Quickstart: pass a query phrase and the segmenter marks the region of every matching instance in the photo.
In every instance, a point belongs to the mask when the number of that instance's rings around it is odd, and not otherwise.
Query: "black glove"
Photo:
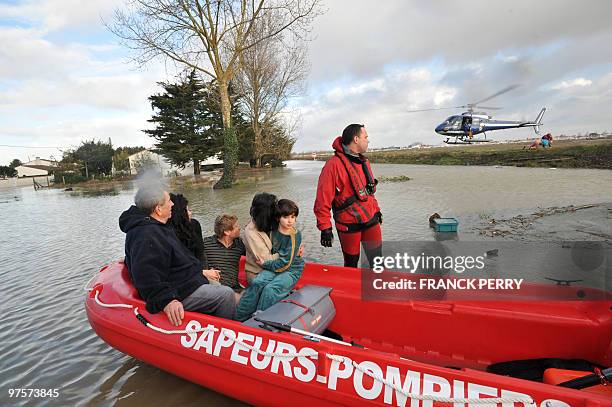
[[[378,216],[379,224],[381,224],[382,226],[383,220],[383,216],[381,212],[380,211],[375,214]]]
[[[332,228],[327,228],[329,229],[322,230],[321,233],[321,238],[320,242],[323,247],[332,247],[332,243],[334,238],[332,230]]]

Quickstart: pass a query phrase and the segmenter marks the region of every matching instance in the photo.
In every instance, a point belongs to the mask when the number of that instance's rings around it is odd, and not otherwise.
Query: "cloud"
[[[0,80],[18,80],[31,77],[53,79],[79,69],[84,63],[86,67],[90,64],[88,54],[74,47],[54,43],[43,38],[43,34],[40,30],[34,29],[0,27],[0,41],[2,45],[0,52]]]
[[[330,103],[337,104],[342,102],[349,98],[363,96],[373,93],[382,92],[386,91],[384,79],[379,78],[375,78],[368,81],[363,81],[347,86],[336,86],[327,92],[325,96]]]
[[[33,148],[20,148],[0,147],[0,164],[8,162],[13,158],[19,158],[26,161],[28,157],[48,157],[52,153],[56,159],[61,159],[62,152],[78,147],[82,141],[95,139],[105,141],[111,138],[114,146],[143,146],[147,147],[152,145],[152,139],[141,131],[144,127],[149,113],[142,111],[133,113],[101,117],[97,114],[84,114],[77,117],[47,117],[36,122],[9,126],[4,125],[1,134],[2,144],[24,146],[29,146]],[[49,147],[57,145],[58,149],[42,148],[35,147]]]
[[[152,112],[147,97],[159,90],[156,82],[168,79],[172,74],[161,64],[150,64],[147,70],[136,71],[125,61],[126,50],[117,47],[113,42],[114,38],[101,27],[100,17],[114,2],[96,2],[42,1],[0,6],[0,19],[5,19],[0,27],[0,40],[3,45],[0,51],[0,109],[4,114],[0,116],[0,138],[4,144],[22,146],[59,146],[63,149],[78,146],[83,140],[92,138],[105,140],[112,137],[116,145],[151,145],[151,139],[141,132]],[[54,155],[61,158],[61,151],[47,149],[0,147],[0,163],[18,157]],[[25,22],[32,26],[6,24],[7,19]]]
[[[555,42],[567,40],[578,46],[592,47],[592,40],[596,40],[600,55],[602,49],[607,49],[612,41],[612,27],[608,22],[612,7],[609,2],[593,0],[578,3],[572,0],[560,0],[553,3],[522,0],[510,2],[493,2],[482,0],[432,2],[425,0],[409,1],[389,1],[378,3],[374,6],[368,0],[336,0],[328,4],[328,12],[315,20],[314,27],[315,38],[310,47],[313,80],[322,80],[344,75],[371,76],[388,64],[399,61],[418,61],[428,60],[434,56],[442,56],[448,64],[465,64],[497,53],[501,50],[525,50],[546,46]],[[512,53],[513,58],[521,58],[518,54]]]
[[[131,74],[118,74],[110,76],[69,76],[56,81],[34,80],[24,81],[9,90],[0,92],[0,106],[7,109],[26,109],[50,107],[85,107],[105,109],[137,110],[148,104],[147,98],[152,94],[159,91],[155,83],[155,77],[133,73]]]
[[[411,116],[406,110],[427,107],[455,98],[456,90],[450,87],[436,85],[437,77],[425,68],[413,69],[408,68],[394,70],[368,80],[351,82],[342,86],[338,85],[329,92],[309,100],[302,108],[302,126],[297,138],[296,151],[328,149],[334,137],[340,134],[343,128],[350,123],[365,123],[371,136],[372,147],[388,145],[390,143],[397,145],[406,145],[411,143],[410,139],[416,134],[418,125],[412,123],[415,116]],[[433,127],[425,127],[427,134]]]
[[[519,61],[519,57],[515,55],[511,55],[511,56],[502,57],[502,61],[508,63],[515,63]]]
[[[116,46],[107,43],[97,44],[87,44],[72,42],[66,44],[46,39],[44,33],[37,29],[12,28],[0,27],[0,36],[4,45],[0,53],[0,108],[13,111],[63,107],[69,111],[75,107],[98,108],[103,116],[105,109],[140,110],[149,105],[147,98],[154,92],[158,91],[156,82],[166,79],[167,71],[159,64],[152,64],[147,71],[133,71],[122,55],[116,55]]]
[[[575,79],[566,81],[562,81],[559,83],[551,87],[554,90],[565,90],[571,88],[577,88],[586,87],[592,85],[592,81],[584,78],[577,78]]]
[[[93,29],[100,29],[99,24],[102,18],[108,16],[114,8],[124,2],[121,0],[88,0],[84,2],[80,0],[28,0],[15,4],[0,4],[0,19],[10,19],[38,26],[43,32],[52,32],[67,28],[89,31]]]
[[[434,106],[439,107],[452,100],[456,97],[457,93],[457,89],[447,88],[441,88],[436,91],[433,98]]]

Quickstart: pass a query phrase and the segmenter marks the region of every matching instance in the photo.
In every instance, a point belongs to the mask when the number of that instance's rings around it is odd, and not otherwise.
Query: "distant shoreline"
[[[612,139],[599,139],[589,140],[582,139],[578,140],[554,140],[552,148],[531,150],[526,149],[529,143],[490,143],[425,148],[379,151],[373,151],[366,154],[372,163],[418,164],[441,165],[496,165],[526,167],[587,168],[598,169],[612,169]],[[312,154],[294,154],[291,159],[300,160],[313,160]],[[322,152],[317,154],[317,160],[325,161],[331,157],[332,152]]]
[[[112,178],[93,179],[76,183],[69,183],[63,184],[61,181],[57,183],[53,183],[53,177],[50,175],[35,177],[36,181],[43,184],[45,190],[47,187],[46,179],[50,178],[49,189],[69,189],[69,192],[83,192],[95,194],[97,193],[104,194],[126,188],[125,186],[137,182],[139,177],[135,175],[112,179]],[[172,188],[179,186],[183,188],[187,188],[203,186],[212,186],[221,178],[222,170],[214,170],[212,171],[204,171],[198,175],[188,175],[173,177],[166,177],[162,179]],[[237,168],[234,186],[256,183],[264,179],[266,175],[272,170],[267,167],[265,168]],[[31,176],[24,178],[12,178],[0,180],[0,190],[5,189],[28,187],[33,187],[33,180]]]

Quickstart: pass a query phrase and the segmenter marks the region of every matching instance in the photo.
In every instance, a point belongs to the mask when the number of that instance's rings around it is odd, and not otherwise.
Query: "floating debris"
[[[482,223],[474,229],[480,236],[495,237],[508,237],[514,239],[524,239],[528,236],[541,234],[541,229],[543,224],[549,225],[555,222],[554,217],[566,214],[572,216],[582,210],[594,208],[603,208],[603,204],[589,204],[585,205],[570,205],[563,207],[555,207],[544,208],[538,207],[533,213],[524,215],[520,214],[509,218],[484,218],[480,216]],[[612,236],[606,230],[589,230],[585,225],[577,224],[574,228],[575,231],[596,237],[609,242],[612,241]],[[545,233],[550,236],[559,232],[558,230],[547,230]],[[572,247],[567,241],[562,243],[562,248],[570,248]]]
[[[487,250],[486,255],[488,257],[497,257],[498,255],[499,249],[497,249]]]
[[[399,176],[388,177],[384,176],[380,176],[378,179],[379,183],[394,182],[405,182],[410,180],[411,178],[407,176],[403,175],[399,175]]]

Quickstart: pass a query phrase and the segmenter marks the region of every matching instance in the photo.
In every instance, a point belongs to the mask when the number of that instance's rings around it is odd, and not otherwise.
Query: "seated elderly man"
[[[234,319],[236,303],[233,290],[227,286],[209,284],[209,279],[213,280],[218,278],[214,270],[203,270],[203,265],[177,238],[173,229],[166,224],[171,215],[172,202],[168,192],[160,185],[148,185],[139,189],[135,197],[135,205],[122,213],[119,219],[120,229],[126,233],[125,250],[125,261],[132,280],[141,297],[146,301],[147,312],[156,313],[163,310],[172,324],[179,327],[184,317],[184,310],[200,312],[230,319]]]

